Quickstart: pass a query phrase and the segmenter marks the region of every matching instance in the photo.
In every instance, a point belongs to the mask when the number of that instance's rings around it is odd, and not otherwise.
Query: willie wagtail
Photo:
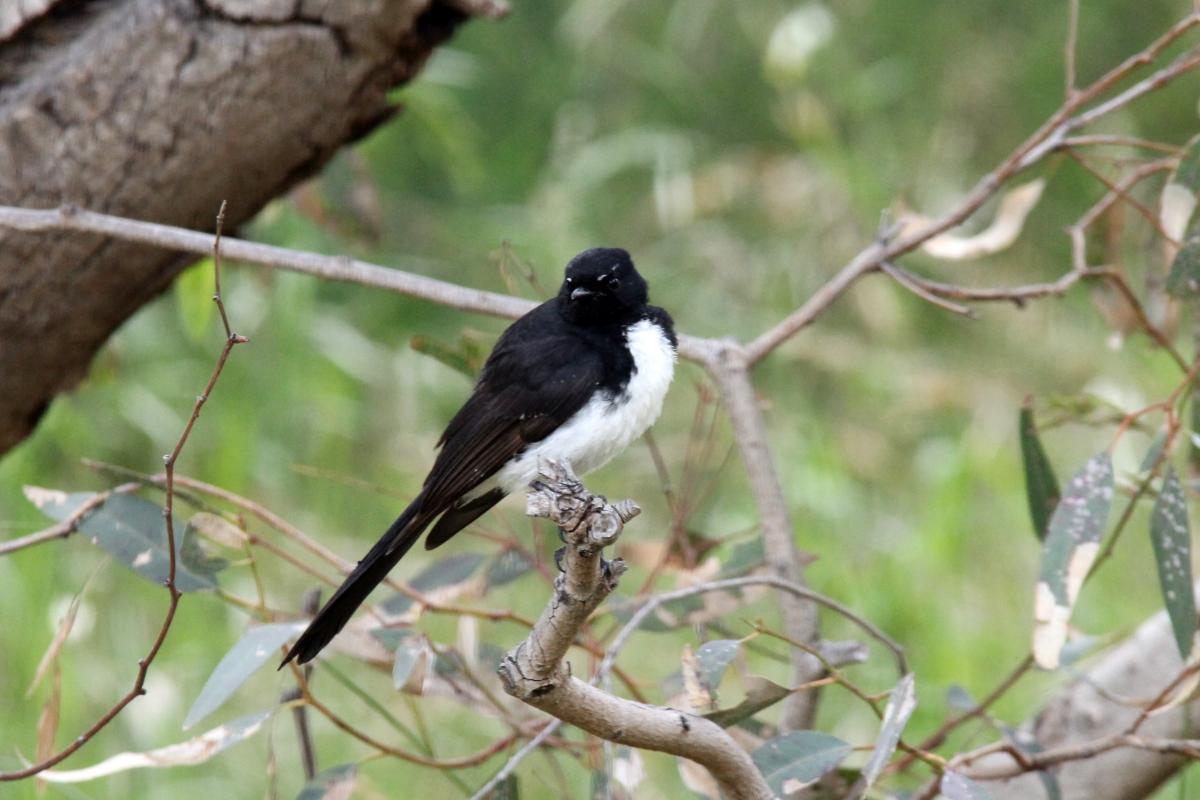
[[[539,458],[567,460],[579,474],[601,467],[643,433],[658,417],[675,368],[677,344],[671,317],[665,310],[648,304],[647,284],[637,271],[626,250],[597,247],[583,252],[569,262],[559,294],[521,317],[502,334],[483,367],[472,393],[441,435],[439,452],[419,494],[381,537],[315,617],[283,661],[309,662],[342,629],[354,612],[432,523],[425,548],[438,547],[509,494],[523,490],[536,476]]]

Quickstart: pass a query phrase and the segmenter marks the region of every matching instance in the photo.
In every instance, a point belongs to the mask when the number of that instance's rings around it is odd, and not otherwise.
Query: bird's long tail
[[[282,661],[280,669],[295,658],[302,664],[311,660],[324,648],[345,625],[359,606],[415,543],[431,520],[430,516],[420,511],[421,500],[419,496],[393,523],[380,539],[363,558],[321,609]]]

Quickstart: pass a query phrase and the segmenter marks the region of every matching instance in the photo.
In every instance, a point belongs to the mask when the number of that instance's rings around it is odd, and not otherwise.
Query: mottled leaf
[[[427,642],[417,636],[402,640],[396,650],[393,668],[393,684],[398,690],[412,694],[422,694],[433,654]]]
[[[1188,228],[1178,251],[1173,259],[1167,281],[1167,290],[1169,294],[1182,298],[1192,298],[1200,294],[1200,219],[1196,219]]]
[[[940,785],[941,792],[945,800],[991,800],[991,796],[982,786],[968,778],[952,771],[946,771],[943,775]]]
[[[533,564],[521,551],[509,549],[500,554],[489,566],[486,573],[485,584],[488,589],[504,585],[514,581],[529,572]]]
[[[258,731],[272,712],[265,711],[241,717],[187,741],[144,752],[125,752],[111,757],[91,767],[65,771],[46,770],[38,775],[38,779],[56,783],[78,783],[112,775],[126,770],[151,767],[156,768],[201,764],[230,746],[244,740]]]
[[[814,783],[839,764],[853,750],[852,746],[838,738],[815,731],[795,731],[770,740],[753,751],[752,758],[774,792],[780,796],[786,796]]]
[[[100,506],[87,513],[78,524],[78,531],[87,539],[103,549],[124,565],[158,584],[164,584],[168,575],[168,561],[166,528],[161,506],[132,495],[116,493]],[[184,529],[176,521],[176,587],[183,592],[216,588],[215,572],[225,564],[196,557],[196,551],[185,545]],[[46,515],[58,521],[66,520],[81,506],[95,495],[88,493],[69,493],[26,486],[25,496]]]
[[[779,685],[765,678],[754,676],[743,678],[742,684],[745,690],[745,697],[737,706],[708,713],[703,716],[723,728],[727,728],[739,723],[788,696],[792,692],[787,688]]]
[[[473,576],[484,559],[483,555],[476,553],[461,553],[439,560],[419,573],[409,584],[415,590],[434,599],[452,597],[463,589]],[[381,606],[388,612],[394,614],[404,614],[413,604],[413,600],[404,594],[396,594],[386,600]]]
[[[1060,488],[1052,466],[1041,444],[1035,424],[1031,405],[1027,402],[1019,411],[1019,436],[1023,462],[1027,497],[1034,531],[1039,540],[1044,540],[1050,519],[1060,499]]]
[[[350,800],[357,778],[357,764],[350,763],[340,765],[323,770],[304,786],[295,800]]]
[[[703,644],[696,652],[696,657],[700,673],[700,679],[708,691],[715,696],[716,691],[729,665],[736,656],[741,643],[739,640],[713,640]]]
[[[1055,669],[1058,665],[1074,603],[1084,580],[1098,552],[1100,541],[1106,528],[1113,495],[1113,471],[1110,453],[1106,451],[1093,457],[1070,480],[1051,519],[1043,548],[1040,572],[1035,594],[1033,652],[1037,664],[1046,669]]]
[[[1193,650],[1197,623],[1197,615],[1192,578],[1190,533],[1185,495],[1173,468],[1168,467],[1163,483],[1151,515],[1150,531],[1164,602],[1171,622],[1177,645],[1184,660],[1189,660]]]
[[[1182,239],[1189,222],[1192,218],[1197,204],[1197,194],[1200,189],[1200,136],[1194,138],[1188,143],[1184,156],[1164,186],[1160,201],[1160,225],[1166,235],[1175,240]]]
[[[879,776],[897,747],[903,730],[917,705],[914,674],[910,672],[903,676],[892,691],[881,724],[880,733],[871,756],[862,772],[866,787],[870,787]]]
[[[248,630],[224,656],[213,671],[188,713],[183,724],[185,730],[191,727],[221,706],[253,673],[274,656],[278,656],[282,645],[305,629],[307,622],[293,622],[262,625]]]
[[[686,644],[682,647],[681,658],[681,678],[688,708],[697,713],[715,707],[714,697],[706,688],[701,677],[699,663],[690,645]]]

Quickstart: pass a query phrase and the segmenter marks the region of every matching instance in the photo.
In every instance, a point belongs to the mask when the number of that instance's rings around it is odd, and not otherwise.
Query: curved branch
[[[549,518],[564,531],[566,542],[561,561],[563,572],[555,582],[555,591],[530,635],[506,655],[498,671],[508,694],[603,739],[628,746],[668,753],[693,760],[709,770],[730,800],[764,800],[774,795],[749,756],[722,727],[698,715],[618,698],[573,676],[563,658],[589,615],[611,593],[624,569],[623,561],[604,562],[601,549],[616,542],[625,524],[640,511],[630,500],[613,505],[587,491],[568,465],[545,461],[527,499],[527,514]]]

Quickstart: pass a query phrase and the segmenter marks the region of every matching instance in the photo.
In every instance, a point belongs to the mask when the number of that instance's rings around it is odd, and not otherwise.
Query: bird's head
[[[602,324],[622,322],[636,318],[642,311],[648,300],[647,284],[637,271],[630,256],[625,250],[617,248],[593,248],[582,252],[568,263],[559,296],[566,318],[584,324]]]

